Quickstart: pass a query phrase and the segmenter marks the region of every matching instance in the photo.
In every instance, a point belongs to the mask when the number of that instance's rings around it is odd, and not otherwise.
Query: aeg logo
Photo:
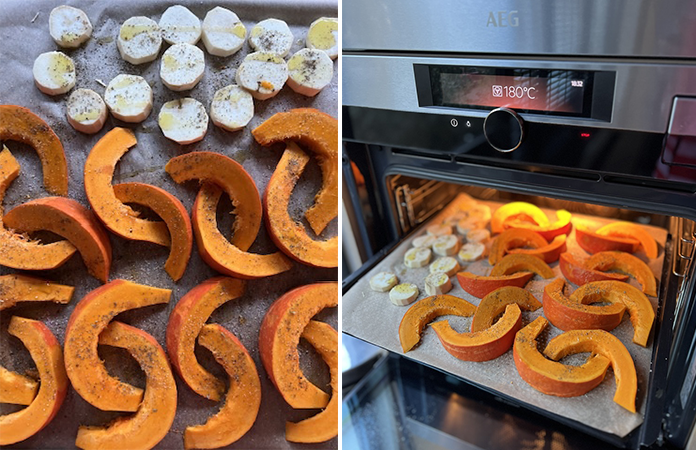
[[[487,27],[491,26],[496,27],[518,27],[519,25],[518,10],[513,10],[511,11],[500,11],[496,12],[490,11],[488,16]]]

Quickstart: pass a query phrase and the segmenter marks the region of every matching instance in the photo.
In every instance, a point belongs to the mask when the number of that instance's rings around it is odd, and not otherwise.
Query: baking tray
[[[67,1],[69,5],[85,10],[94,28],[91,39],[79,49],[63,50],[75,60],[77,73],[76,88],[91,88],[103,96],[104,84],[120,73],[141,75],[152,85],[154,96],[154,110],[142,124],[129,125],[110,117],[100,134],[90,135],[79,134],[68,124],[65,115],[66,95],[50,97],[35,88],[31,71],[34,60],[40,53],[59,49],[48,33],[48,15],[57,2],[48,0],[28,1],[3,1],[0,10],[0,39],[3,51],[3,81],[0,85],[0,104],[24,105],[45,120],[62,140],[68,161],[70,179],[69,196],[87,206],[81,173],[88,153],[97,140],[116,125],[133,128],[139,143],[122,158],[116,169],[114,183],[137,181],[156,185],[176,195],[190,211],[199,186],[195,181],[177,186],[162,169],[170,158],[187,152],[204,150],[222,153],[242,164],[255,181],[262,194],[283,150],[282,144],[268,148],[256,144],[250,131],[275,113],[298,107],[315,107],[337,118],[338,90],[337,62],[332,83],[313,99],[301,96],[285,86],[276,98],[255,102],[255,116],[244,130],[230,134],[211,124],[203,141],[183,147],[164,138],[155,120],[162,103],[181,97],[194,97],[208,108],[215,90],[234,82],[234,72],[250,49],[248,42],[237,54],[226,58],[214,57],[205,52],[206,70],[203,79],[192,91],[174,92],[163,86],[159,77],[159,59],[136,67],[120,59],[115,40],[121,23],[131,16],[144,15],[157,21],[167,7],[179,3],[189,7],[202,21],[207,11],[218,5],[229,8],[239,16],[249,31],[256,22],[272,16],[287,21],[296,39],[289,55],[302,48],[309,24],[321,16],[337,17],[337,1],[327,0],[295,2],[244,0],[234,2],[190,1],[174,2],[125,0],[117,2]],[[294,262],[291,271],[265,279],[248,281],[245,295],[220,307],[210,319],[232,331],[248,349],[257,366],[262,386],[262,404],[254,427],[230,448],[337,448],[337,439],[314,445],[291,444],[284,440],[285,420],[298,421],[318,412],[291,410],[269,380],[259,359],[257,342],[259,326],[268,306],[287,290],[312,282],[338,279],[337,270],[310,268]],[[169,249],[143,242],[131,242],[110,234],[114,254],[110,280],[120,278],[173,290],[170,304],[129,311],[116,317],[152,334],[164,348],[164,334],[170,311],[190,288],[217,274],[200,259],[195,245],[184,277],[175,284],[162,269]],[[0,314],[0,363],[12,370],[31,370],[30,356],[17,339],[6,334],[9,319],[13,314],[44,321],[62,344],[67,320],[78,300],[101,283],[89,276],[79,256],[75,256],[59,269],[31,274],[76,287],[70,305],[21,305]],[[49,425],[32,438],[7,448],[73,448],[78,425],[103,425],[121,414],[102,412],[87,403],[71,388],[60,411]],[[178,411],[171,430],[157,448],[183,448],[183,430],[188,426],[204,423],[220,406],[195,394],[175,375],[178,391]],[[43,190],[41,166],[34,150],[15,142],[5,142],[21,165],[21,174],[9,188],[4,204],[6,211],[25,201],[49,195]],[[321,184],[321,172],[313,159],[292,195],[290,210],[292,217],[301,218]],[[144,375],[125,351],[99,346],[108,369],[125,380],[144,388]],[[330,390],[328,368],[309,345],[300,343],[301,364],[309,379]],[[263,227],[251,252],[268,253],[276,250]],[[226,380],[224,373],[206,350],[198,349],[202,364]],[[337,308],[330,308],[316,317],[337,327]],[[221,230],[231,230],[230,214],[220,213]],[[332,221],[321,238],[337,235],[337,220]],[[20,408],[10,405],[0,405],[0,415]],[[1,267],[0,274],[16,272]],[[229,202],[222,202],[226,212],[230,210]]]
[[[635,362],[638,381],[638,390],[636,404],[638,413],[633,414],[613,402],[615,382],[611,371],[597,388],[580,397],[564,398],[549,396],[536,391],[521,378],[516,370],[511,350],[495,360],[484,362],[470,362],[462,361],[447,353],[430,326],[424,329],[420,345],[404,355],[410,358],[441,369],[489,389],[495,390],[529,404],[608,433],[623,437],[643,423],[652,353],[652,336],[646,349],[632,343],[633,328],[626,313],[621,324],[611,332],[625,344]],[[387,293],[373,292],[369,287],[369,280],[376,272],[387,271],[395,273],[401,282],[410,282],[418,285],[420,290],[419,300],[428,296],[424,291],[424,279],[430,268],[408,269],[403,263],[403,256],[412,245],[412,239],[424,234],[427,225],[439,223],[470,204],[470,197],[461,194],[439,213],[420,227],[421,231],[400,243],[396,248],[342,296],[343,319],[342,328],[345,332],[396,353],[403,354],[398,335],[399,324],[408,307],[395,306],[390,301]],[[657,259],[648,260],[642,251],[635,255],[647,262],[659,281],[664,261],[664,246],[667,236],[666,230],[651,226],[644,226],[660,245],[660,252]],[[537,275],[525,286],[538,300],[542,302],[543,288],[554,279],[544,280]],[[614,221],[580,214],[573,214],[573,226],[592,223],[596,227]],[[486,258],[462,268],[477,275],[488,275],[491,268]],[[463,298],[476,306],[481,301],[464,291],[454,277],[453,288],[448,294]],[[471,318],[447,316],[454,329],[460,332],[470,331]],[[568,251],[579,256],[588,256],[576,243],[574,229],[567,239]],[[563,332],[550,324],[540,338],[542,349],[548,341]],[[544,313],[542,307],[537,312],[523,312],[523,327]],[[504,203],[478,201],[490,207],[492,213]],[[557,262],[550,264],[557,277],[563,277]],[[569,357],[568,362],[581,362],[583,358],[579,356]],[[658,298],[648,297],[657,311]],[[555,217],[553,210],[543,209],[549,217]],[[639,284],[631,277],[630,283],[639,288]]]

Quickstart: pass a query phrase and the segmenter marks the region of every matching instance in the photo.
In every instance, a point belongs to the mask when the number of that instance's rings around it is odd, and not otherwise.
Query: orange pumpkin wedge
[[[422,332],[425,326],[437,317],[445,315],[452,315],[468,317],[474,314],[476,310],[475,306],[463,299],[450,295],[437,295],[422,299],[413,304],[407,311],[402,318],[399,328],[399,336],[401,345],[404,353],[408,352],[416,346],[420,341]]]
[[[321,189],[316,195],[314,205],[307,210],[305,215],[313,231],[318,235],[323,231],[327,224],[338,215],[338,123],[336,119],[320,111],[310,108],[299,108],[286,112],[276,113],[251,132],[259,144],[265,146],[284,141],[296,141],[303,145],[316,154],[318,162],[322,172],[323,181]]]
[[[297,347],[302,332],[313,316],[324,308],[338,306],[338,286],[336,282],[325,282],[301,286],[288,292],[275,301],[268,310],[261,325],[259,335],[259,353],[265,369],[271,380],[288,404],[296,409],[307,409],[324,408],[329,400],[329,396],[305,378],[299,366],[299,356]]]
[[[103,283],[108,281],[111,264],[111,246],[108,235],[92,212],[76,201],[65,197],[47,197],[30,201],[14,208],[5,215],[4,222],[7,227],[19,232],[28,233],[44,230],[54,233],[66,239],[74,245],[80,254],[89,273]]]
[[[20,339],[29,351],[39,373],[40,385],[38,392],[29,406],[11,414],[0,416],[0,445],[10,445],[24,440],[34,435],[47,425],[57,413],[61,406],[68,389],[68,382],[63,361],[63,355],[60,344],[48,328],[41,322],[14,316],[11,320],[8,330],[10,334]]]
[[[528,291],[518,287],[509,286],[497,289],[484,297],[479,304],[472,319],[471,328],[471,332],[475,332],[482,331],[492,326],[496,317],[503,313],[509,304],[517,304],[522,310],[529,311],[535,311],[543,305]]]
[[[533,272],[545,279],[553,278],[555,275],[552,269],[543,260],[532,255],[520,253],[510,254],[505,256],[495,265],[491,271],[490,276],[500,276],[509,275],[520,272]]]
[[[193,242],[193,236],[191,223],[188,212],[181,202],[173,195],[161,188],[143,183],[132,182],[124,183],[113,186],[114,192],[118,200],[124,203],[133,203],[145,206],[152,210],[164,220],[169,232],[171,244],[170,252],[164,267],[166,271],[173,280],[177,281],[183,276],[190,258]]]
[[[92,148],[86,160],[84,170],[84,182],[86,195],[94,212],[106,227],[115,234],[126,239],[151,242],[165,247],[170,245],[169,233],[164,222],[139,219],[139,213],[123,203],[116,197],[112,184],[115,167],[121,157],[132,147],[136,145],[137,141],[131,130],[117,127],[106,133]]]
[[[576,227],[575,234],[576,240],[579,246],[588,253],[592,254],[604,251],[621,251],[630,253],[634,253],[638,249],[640,242],[633,238],[627,238],[612,236],[606,236],[600,235],[589,230]]]
[[[566,365],[548,359],[539,352],[536,340],[548,325],[548,321],[544,317],[539,317],[517,333],[513,347],[513,356],[517,370],[522,379],[535,389],[545,394],[562,397],[573,397],[583,395],[598,386],[603,380],[610,363],[609,359],[602,355],[593,354],[581,366]]]
[[[563,293],[565,282],[559,278],[545,286],[543,298],[544,315],[554,326],[562,330],[587,329],[595,329],[612,330],[621,323],[626,307],[623,303],[617,302],[607,305],[596,305],[586,304],[567,297]]]
[[[585,266],[591,269],[602,271],[616,270],[632,276],[641,284],[642,290],[645,294],[653,297],[657,296],[657,287],[655,278],[653,272],[647,264],[638,258],[630,254],[622,252],[600,252],[593,255],[585,262]]]
[[[467,333],[458,333],[452,329],[447,320],[436,322],[430,325],[437,334],[444,348],[455,357],[461,360],[478,362],[492,360],[502,355],[512,347],[515,335],[521,327],[521,311],[518,305],[513,303],[506,306],[505,314],[492,326],[482,331]]]
[[[0,403],[23,405],[29,405],[35,398],[39,387],[39,383],[33,379],[15,372],[6,369],[0,365]]]
[[[133,449],[141,448],[146,449],[155,447],[167,434],[174,420],[177,407],[177,393],[176,384],[164,350],[151,335],[139,329],[114,320],[99,336],[99,344],[127,349],[146,374],[146,385],[142,403],[134,415],[119,418],[107,427],[79,427],[75,443],[77,447],[87,450],[128,448]]]
[[[613,401],[631,412],[636,412],[635,405],[635,399],[637,391],[637,377],[634,363],[629,352],[620,340],[607,331],[601,330],[573,330],[564,333],[551,340],[543,352],[548,358],[557,361],[568,355],[579,353],[590,352],[605,356],[611,363],[617,386]]]
[[[201,366],[198,362],[194,353],[195,343],[200,331],[215,309],[227,302],[241,297],[245,289],[245,282],[240,280],[226,277],[215,277],[207,280],[192,289],[179,300],[170,316],[166,332],[167,351],[174,367],[181,377],[194,392],[210,400],[219,401],[224,393],[225,387],[224,383]]]
[[[568,281],[580,286],[590,282],[607,280],[626,281],[629,276],[620,274],[604,272],[587,267],[587,260],[581,262],[568,252],[560,254],[559,261],[559,265],[562,273]]]
[[[267,186],[263,199],[266,212],[266,222],[270,235],[274,242],[285,254],[302,263],[316,267],[338,267],[338,237],[335,236],[327,240],[314,240],[307,233],[303,225],[292,219],[288,211],[288,206],[291,194],[309,159],[308,155],[293,142],[289,142]]]
[[[10,140],[19,141],[32,147],[37,153],[42,164],[44,188],[50,193],[62,196],[68,196],[68,172],[66,156],[60,140],[47,123],[27,109],[19,106],[11,105],[0,105],[0,141]]]
[[[36,241],[30,241],[6,229],[3,224],[3,213],[1,205],[6,191],[11,183],[19,175],[20,166],[8,149],[4,148],[0,154],[0,265],[23,270],[46,270],[58,267],[66,262],[76,251],[75,247],[68,241],[60,241],[44,245]]]
[[[259,411],[261,400],[261,388],[260,379],[253,360],[241,342],[229,331],[218,324],[209,324],[202,327],[198,340],[200,344],[210,350],[219,364],[223,366],[229,377],[230,387],[226,396],[224,404],[216,415],[210,418],[205,424],[186,428],[184,435],[184,445],[185,449],[198,448],[203,449],[224,447],[237,441],[253,426]]]
[[[458,272],[457,279],[463,290],[477,298],[482,298],[497,289],[507,286],[524,287],[534,274],[531,272],[518,272],[511,275],[497,276],[478,276],[468,272]]]
[[[49,281],[29,276],[16,274],[0,275],[0,311],[13,306],[18,302],[31,301],[47,301],[64,304],[69,303],[72,297],[74,291],[74,287],[59,284]]]
[[[547,263],[556,262],[559,258],[561,253],[565,252],[567,248],[566,243],[566,235],[557,235],[552,242],[547,245],[534,249],[519,249],[521,248],[510,249],[509,252],[513,254],[525,254],[536,257]]]
[[[318,443],[327,441],[337,436],[338,432],[338,411],[340,398],[338,394],[339,373],[338,368],[338,335],[335,329],[326,323],[311,321],[303,330],[302,337],[310,343],[322,357],[330,369],[332,394],[329,402],[325,409],[316,415],[296,423],[286,421],[286,440],[291,442],[306,443]]]
[[[534,231],[523,229],[510,229],[504,231],[496,237],[493,241],[489,255],[489,262],[492,266],[496,264],[512,249],[522,247],[538,248],[547,246],[548,242],[540,235]]]
[[[545,213],[535,205],[525,202],[511,202],[502,206],[495,211],[491,219],[491,231],[495,234],[504,232],[504,222],[513,219],[517,216],[526,216],[525,219],[529,219],[538,226],[545,227],[549,225],[548,219]]]
[[[132,412],[137,411],[143,396],[143,390],[127,384],[108,374],[97,352],[98,337],[116,315],[126,310],[169,302],[171,291],[133,283],[129,281],[118,279],[91,291],[77,304],[70,317],[65,332],[65,366],[72,385],[79,395],[90,404],[105,411],[119,411]]]
[[[557,210],[556,213],[557,217],[557,221],[546,226],[540,226],[530,222],[518,219],[510,220],[506,220],[503,224],[504,229],[515,228],[519,228],[528,229],[536,232],[546,239],[547,241],[551,241],[555,237],[559,235],[568,235],[572,229],[572,224],[571,222],[572,214],[565,210]]]
[[[658,248],[656,240],[641,226],[637,224],[629,222],[616,222],[603,226],[596,231],[597,235],[627,238],[632,238],[638,240],[647,257],[651,259],[657,258],[658,254]]]
[[[608,302],[625,305],[628,311],[631,322],[634,328],[633,342],[644,347],[646,346],[655,317],[655,313],[652,305],[649,299],[638,289],[627,283],[612,281],[599,281],[586,284],[580,287],[571,295],[570,300],[577,303]]]

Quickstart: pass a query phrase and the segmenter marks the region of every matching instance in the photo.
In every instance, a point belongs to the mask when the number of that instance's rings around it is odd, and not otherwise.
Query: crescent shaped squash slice
[[[259,353],[266,372],[287,403],[295,409],[309,409],[324,408],[329,400],[329,396],[305,378],[299,366],[299,356],[297,348],[302,332],[313,316],[325,308],[338,306],[338,284],[334,282],[322,282],[298,287],[283,295],[270,306],[262,322],[259,334]]]
[[[160,221],[152,221],[139,218],[139,213],[123,203],[116,197],[112,184],[115,167],[119,160],[129,149],[137,144],[137,140],[131,130],[117,127],[106,133],[92,148],[86,160],[84,170],[84,182],[86,195],[95,214],[110,231],[125,239],[149,242],[164,246],[170,246],[170,239],[166,224]]]
[[[503,257],[493,268],[490,273],[490,276],[502,276],[509,275],[520,272],[533,272],[545,279],[553,278],[555,275],[552,269],[542,259],[523,253],[518,253],[514,254],[509,254]]]
[[[24,440],[32,436],[49,424],[60,408],[67,392],[68,386],[68,380],[63,362],[63,355],[60,344],[48,328],[41,322],[14,316],[11,320],[8,330],[10,334],[20,339],[29,351],[39,373],[40,381],[40,386],[35,398],[27,407],[16,412],[0,416],[0,445],[10,445]]]
[[[658,248],[656,240],[650,235],[650,233],[641,226],[637,224],[629,222],[613,222],[613,223],[603,226],[596,231],[597,235],[606,236],[628,238],[632,238],[638,240],[647,257],[651,259],[657,258],[658,254]]]
[[[63,304],[69,303],[74,292],[74,287],[60,284],[30,276],[16,274],[0,275],[0,311],[12,307],[18,302],[31,301],[48,301]]]
[[[621,251],[629,253],[636,252],[641,242],[631,237],[606,236],[598,234],[589,230],[578,227],[576,227],[575,233],[575,237],[578,244],[582,249],[591,254],[606,251]]]
[[[125,280],[117,279],[90,292],[77,304],[70,317],[66,328],[64,349],[66,371],[73,387],[82,398],[93,406],[105,411],[117,411],[132,412],[137,411],[143,396],[143,390],[127,384],[108,374],[97,352],[99,335],[116,315],[127,310],[169,302],[171,291],[138,284]]]
[[[266,220],[267,228],[274,242],[285,254],[302,263],[316,267],[338,267],[338,236],[326,240],[314,240],[307,233],[303,225],[292,219],[288,211],[288,206],[291,194],[306,165],[309,160],[309,156],[293,142],[289,142],[273,174],[268,183],[263,199],[266,212]]]
[[[622,252],[600,252],[593,255],[584,263],[587,268],[601,271],[616,270],[632,276],[641,284],[643,293],[653,297],[657,296],[657,286],[655,277],[649,266],[644,262],[638,258],[630,254]]]
[[[428,297],[416,302],[409,308],[402,318],[399,328],[399,337],[404,354],[414,348],[420,341],[422,332],[425,326],[436,318],[445,315],[452,315],[468,317],[474,314],[476,310],[476,306],[463,299],[450,295],[438,295]]]
[[[225,387],[224,383],[201,366],[198,362],[194,352],[196,340],[201,330],[213,311],[228,301],[239,298],[244,294],[245,282],[241,280],[225,277],[217,277],[206,280],[192,289],[182,297],[176,305],[170,316],[166,332],[166,339],[167,349],[173,366],[189,387],[198,394],[210,400],[219,401],[224,393]]]
[[[23,405],[29,405],[34,399],[38,391],[39,383],[33,379],[15,372],[6,369],[0,365],[0,403]]]
[[[197,448],[204,449],[217,448],[229,445],[237,441],[249,431],[253,425],[259,412],[261,401],[261,386],[260,379],[253,360],[241,342],[229,331],[218,324],[209,324],[202,327],[198,340],[200,344],[210,350],[218,363],[223,366],[229,377],[230,386],[222,406],[217,414],[213,416],[204,424],[186,428],[184,435],[184,445],[186,449]]]
[[[567,248],[566,241],[566,235],[557,235],[552,242],[544,246],[534,249],[519,249],[521,248],[510,249],[509,252],[513,254],[525,254],[536,257],[547,263],[551,263],[557,261],[559,258],[561,253],[565,252]]]
[[[457,272],[457,279],[463,290],[477,298],[482,298],[499,288],[507,286],[524,287],[528,281],[535,275],[531,272],[518,272],[510,275],[496,276],[478,276],[468,272]]]
[[[148,207],[164,220],[169,232],[171,244],[169,255],[165,264],[164,269],[175,282],[183,276],[190,258],[193,242],[193,236],[191,223],[188,212],[181,202],[173,195],[161,188],[151,185],[135,182],[114,185],[113,189],[117,199],[124,203],[134,203]]]
[[[68,172],[66,156],[60,140],[47,123],[27,109],[19,106],[11,105],[0,105],[0,141],[13,140],[21,142],[34,148],[40,159],[42,166],[44,187],[49,193],[62,196],[68,196]]]
[[[3,224],[3,211],[1,205],[6,191],[11,183],[19,175],[20,166],[8,149],[4,148],[0,154],[0,265],[23,270],[46,270],[58,267],[67,261],[76,251],[75,247],[68,241],[60,241],[44,245],[36,241],[30,241],[5,228]]]
[[[489,263],[493,265],[497,264],[503,257],[513,249],[523,247],[527,247],[536,248],[545,247],[549,244],[543,237],[534,231],[523,229],[508,229],[499,234],[493,241],[489,255]]]
[[[513,347],[513,356],[517,370],[522,379],[535,389],[545,394],[562,397],[573,397],[583,395],[598,386],[603,380],[610,363],[609,359],[602,355],[592,354],[582,365],[576,366],[563,364],[547,359],[538,349],[536,340],[549,323],[544,317],[538,317],[517,333]]]
[[[571,213],[565,210],[557,210],[556,213],[557,217],[557,221],[546,226],[540,226],[530,222],[518,219],[506,220],[503,224],[504,229],[513,228],[519,228],[528,229],[536,232],[549,241],[553,240],[553,238],[559,235],[568,235],[572,229],[571,217],[572,218]]]
[[[127,349],[146,374],[146,384],[142,403],[134,415],[119,418],[106,427],[93,427],[79,426],[75,446],[88,450],[107,449],[149,449],[155,447],[167,434],[174,420],[177,407],[177,393],[176,384],[164,350],[151,335],[139,329],[114,320],[99,336],[99,344]]]
[[[516,219],[531,223],[541,227],[545,227],[549,225],[548,219],[545,213],[535,205],[525,202],[511,202],[502,206],[495,211],[491,219],[491,231],[495,234],[504,232],[504,222]]]
[[[475,332],[482,331],[492,326],[495,318],[504,313],[508,304],[517,304],[523,311],[535,311],[543,305],[528,291],[518,287],[509,286],[497,289],[484,297],[479,304],[472,319],[471,328],[471,332]]]
[[[338,368],[338,335],[335,329],[326,323],[315,321],[310,321],[303,331],[302,336],[307,341],[316,349],[330,369],[332,394],[329,402],[325,409],[316,415],[296,423],[286,421],[286,440],[291,442],[306,443],[318,443],[327,441],[337,436],[338,432],[338,410],[340,398],[338,394],[339,373]]]
[[[27,202],[14,208],[6,214],[4,220],[7,227],[23,233],[30,233],[42,230],[50,231],[66,239],[73,244],[80,254],[89,273],[103,283],[108,281],[112,257],[111,246],[108,235],[92,212],[76,201],[65,197],[46,197]]]
[[[559,266],[562,273],[568,281],[579,286],[595,281],[613,280],[620,281],[625,281],[629,278],[627,275],[605,272],[588,267],[587,260],[581,262],[568,252],[560,254],[559,261]]]
[[[310,108],[299,108],[286,112],[276,113],[251,132],[259,144],[266,146],[285,141],[296,141],[315,153],[322,172],[323,181],[321,189],[316,195],[314,205],[306,211],[305,216],[314,232],[319,236],[327,224],[337,216],[338,208],[338,120],[320,111]]]

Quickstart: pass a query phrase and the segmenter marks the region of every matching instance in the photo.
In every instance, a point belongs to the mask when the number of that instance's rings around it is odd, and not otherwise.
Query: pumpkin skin
[[[579,286],[590,282],[607,280],[626,281],[629,277],[626,275],[611,273],[607,273],[587,267],[587,260],[581,262],[567,252],[561,254],[559,258],[559,266],[562,273],[568,281]]]
[[[638,258],[630,254],[622,252],[600,252],[593,255],[585,261],[585,266],[589,268],[602,271],[611,270],[616,270],[632,276],[641,284],[643,293],[653,297],[657,296],[657,284],[653,273],[648,265]]]
[[[513,220],[506,220],[503,224],[504,229],[515,228],[522,228],[531,230],[536,232],[549,242],[559,235],[568,235],[572,229],[572,224],[571,222],[572,214],[565,210],[557,210],[556,213],[558,219],[557,221],[546,226],[541,226],[525,221],[517,219]]]
[[[479,304],[472,319],[471,328],[471,332],[475,332],[482,331],[492,326],[495,318],[504,313],[507,305],[515,303],[524,311],[535,311],[543,305],[528,291],[518,287],[509,286],[497,289],[484,297]]]
[[[491,231],[495,234],[504,232],[504,222],[515,218],[515,216],[524,216],[528,223],[534,223],[538,226],[545,227],[549,225],[548,219],[545,213],[535,205],[525,202],[511,202],[502,206],[495,211],[491,219]]]
[[[548,242],[540,235],[534,231],[523,229],[509,229],[504,231],[494,239],[491,248],[489,255],[489,263],[493,265],[497,264],[503,257],[513,249],[521,247],[526,247],[539,248],[547,246]]]
[[[534,249],[519,249],[521,248],[510,249],[509,252],[513,254],[527,254],[541,259],[547,263],[551,263],[557,261],[562,253],[566,251],[567,248],[565,235],[559,235],[554,238],[552,242],[544,246]]]
[[[606,251],[621,251],[629,253],[634,253],[638,249],[640,242],[636,239],[611,236],[603,236],[589,230],[576,227],[575,235],[577,243],[582,249],[591,254]]]
[[[69,303],[74,292],[74,287],[59,284],[31,276],[16,274],[0,275],[0,311],[11,307],[15,305],[19,302],[32,301],[49,301],[62,304]]]
[[[497,289],[507,286],[523,287],[531,279],[534,274],[531,272],[518,272],[511,275],[497,276],[480,276],[474,275],[468,272],[459,272],[456,276],[463,290],[477,298],[482,298]]]
[[[642,227],[637,224],[629,222],[613,222],[613,223],[603,226],[596,231],[597,235],[625,238],[632,238],[638,240],[647,257],[651,259],[657,258],[658,254],[658,248],[656,240]]]
[[[521,253],[515,253],[504,256],[491,270],[490,276],[503,276],[525,271],[535,273],[545,279],[553,278],[555,275],[552,269],[541,259],[532,255]]]

